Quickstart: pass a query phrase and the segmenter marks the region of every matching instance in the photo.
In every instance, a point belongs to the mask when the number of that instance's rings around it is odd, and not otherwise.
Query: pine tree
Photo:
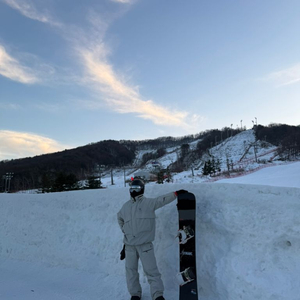
[[[157,183],[159,184],[163,184],[164,178],[164,170],[160,170],[157,175]]]
[[[101,181],[97,178],[99,177],[91,176],[88,178],[88,182],[87,189],[94,189],[101,188]]]
[[[219,159],[217,159],[216,166],[216,170],[217,172],[221,172],[221,160]]]
[[[216,172],[216,164],[215,159],[213,156],[211,163],[211,167],[210,174],[215,174]]]
[[[210,160],[206,162],[205,162],[204,166],[202,170],[202,174],[206,176],[210,174],[209,162]]]
[[[172,175],[169,168],[167,168],[166,171],[166,180],[168,183],[173,181],[172,176]]]

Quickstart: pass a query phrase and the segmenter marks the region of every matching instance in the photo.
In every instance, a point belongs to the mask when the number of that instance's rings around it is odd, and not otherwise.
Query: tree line
[[[54,153],[14,160],[0,162],[0,177],[9,172],[15,173],[11,184],[11,191],[34,189],[40,188],[44,191],[59,191],[82,188],[77,186],[76,182],[85,180],[87,182],[86,187],[91,188],[97,188],[101,186],[101,182],[95,176],[95,165],[104,165],[108,170],[132,164],[136,156],[137,149],[145,149],[156,150],[144,154],[142,161],[142,165],[146,164],[149,160],[154,160],[166,154],[166,148],[179,146],[176,160],[168,167],[168,172],[179,172],[192,166],[193,162],[198,159],[201,159],[204,154],[208,153],[210,148],[239,133],[242,129],[236,129],[225,127],[222,130],[216,129],[204,131],[196,135],[190,135],[179,138],[164,137],[151,140],[137,141],[121,141],[107,140],[72,149]],[[277,146],[282,159],[294,159],[300,156],[300,126],[292,126],[280,124],[271,124],[268,126],[254,126],[256,139],[268,142]],[[210,174],[217,172],[219,163],[211,158],[207,162],[203,172]],[[189,143],[193,142],[198,140],[197,146],[191,150]],[[3,181],[0,185],[0,191],[3,191]]]
[[[11,190],[23,190],[43,188],[44,183],[48,181],[55,182],[56,178],[59,174],[67,174],[64,176],[71,176],[79,181],[80,180],[86,180],[95,173],[95,165],[104,165],[109,169],[113,167],[118,167],[132,164],[135,157],[135,152],[117,141],[109,140],[59,152],[26,158],[0,162],[0,175],[4,175],[9,172],[15,173],[11,184]],[[45,175],[49,178],[46,180]]]
[[[262,140],[270,143],[274,145],[278,146],[278,154],[284,159],[293,159],[297,158],[300,154],[300,126],[292,126],[284,124],[278,124],[274,123],[267,126],[258,125],[255,130],[257,140]]]

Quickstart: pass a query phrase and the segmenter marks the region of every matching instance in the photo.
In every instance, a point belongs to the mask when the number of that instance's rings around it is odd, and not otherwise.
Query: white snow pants
[[[152,242],[143,245],[133,246],[125,245],[126,260],[125,264],[126,268],[126,277],[128,290],[131,296],[137,296],[141,297],[142,291],[141,286],[139,281],[138,264],[138,260],[140,259],[145,273],[147,277],[150,287],[151,295],[153,300],[160,296],[163,296],[164,287],[161,279],[161,275],[158,270]]]

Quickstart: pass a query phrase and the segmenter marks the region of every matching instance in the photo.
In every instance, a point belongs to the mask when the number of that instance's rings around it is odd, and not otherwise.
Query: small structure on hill
[[[145,181],[155,181],[157,177],[156,175],[151,173],[148,171],[139,171],[135,173],[134,174],[134,178],[139,178]]]

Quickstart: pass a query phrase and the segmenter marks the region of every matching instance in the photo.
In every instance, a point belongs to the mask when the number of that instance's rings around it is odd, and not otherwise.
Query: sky
[[[204,130],[234,126],[251,128],[254,122],[264,125],[275,123],[299,125],[300,97],[300,2],[296,0],[211,1],[149,0],[42,0],[0,0],[0,160],[32,156],[72,148],[107,139],[132,140],[150,139],[165,136],[180,136],[199,133]]]

